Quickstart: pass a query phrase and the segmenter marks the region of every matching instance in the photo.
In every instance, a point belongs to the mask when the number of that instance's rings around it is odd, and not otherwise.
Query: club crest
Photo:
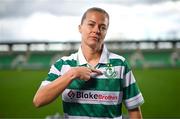
[[[116,77],[117,76],[117,72],[114,70],[116,69],[112,67],[112,64],[107,64],[107,67],[105,72],[104,73],[107,78],[111,78],[112,79]]]

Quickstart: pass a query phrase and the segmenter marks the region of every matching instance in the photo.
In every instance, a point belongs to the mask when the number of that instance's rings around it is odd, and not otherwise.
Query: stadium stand
[[[111,42],[107,44],[110,48],[110,50],[125,57],[133,68],[146,68],[157,67],[161,68],[164,67],[180,67],[180,52],[179,48],[174,48],[174,47],[167,49],[158,49],[156,46],[155,49],[141,49],[137,47],[136,49],[122,49],[119,42]],[[48,68],[56,61],[61,57],[67,55],[67,56],[73,52],[78,51],[73,46],[79,44],[77,43],[73,43],[71,42],[68,47],[71,47],[72,44],[72,49],[65,50],[51,51],[50,50],[44,51],[32,51],[26,50],[28,51],[21,51],[21,52],[9,50],[10,51],[0,51],[0,69],[12,69],[16,68],[31,69],[37,69]],[[12,46],[13,44],[9,45]],[[174,42],[171,43],[174,44]]]
[[[25,55],[21,54],[20,54],[16,56],[11,63],[11,68],[14,68],[12,69],[19,67],[20,69],[21,66],[25,66],[27,63],[27,57]]]
[[[16,54],[8,54],[4,53],[6,54],[0,54],[0,69],[10,68],[11,67],[11,63],[12,63],[16,56]]]
[[[53,54],[49,53],[31,53],[28,60],[28,64],[35,68],[45,68],[50,66],[50,63],[52,56],[53,58]]]
[[[156,51],[156,50],[152,52],[151,51],[145,52],[143,52],[143,55],[145,59],[146,63],[147,63],[152,67],[167,67],[171,66],[170,59],[171,53],[173,52],[169,51],[164,51],[160,50]]]

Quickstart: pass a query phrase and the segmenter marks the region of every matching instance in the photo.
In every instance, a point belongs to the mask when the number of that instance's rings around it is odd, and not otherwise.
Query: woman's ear
[[[78,27],[80,34],[81,32],[81,25],[79,25]]]

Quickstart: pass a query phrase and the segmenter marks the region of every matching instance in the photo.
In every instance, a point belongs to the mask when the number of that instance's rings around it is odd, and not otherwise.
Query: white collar
[[[98,65],[99,63],[102,64],[107,64],[109,61],[109,52],[105,45],[103,45],[103,49]],[[82,48],[80,47],[77,54],[78,65],[81,65],[88,64],[88,63],[84,56],[82,52]]]

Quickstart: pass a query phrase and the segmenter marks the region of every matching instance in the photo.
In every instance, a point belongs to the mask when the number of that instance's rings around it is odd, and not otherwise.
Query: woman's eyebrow
[[[91,20],[87,21],[89,22],[96,23],[95,21]],[[99,25],[108,26],[105,24],[101,24]]]
[[[87,21],[90,22],[97,23],[95,21],[91,20]]]

